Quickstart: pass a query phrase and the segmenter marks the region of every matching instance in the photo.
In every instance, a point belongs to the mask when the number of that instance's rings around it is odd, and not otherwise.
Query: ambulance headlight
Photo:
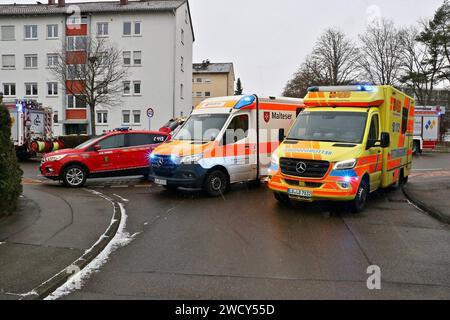
[[[180,159],[180,163],[183,164],[190,164],[197,163],[201,160],[203,159],[203,154],[195,154],[197,155],[193,155],[185,156]]]
[[[64,154],[62,155],[50,156],[45,158],[45,161],[48,162],[52,162],[59,161],[66,157],[67,155],[68,154]]]
[[[271,159],[271,163],[274,165],[279,166],[279,157],[277,153],[275,153],[277,152],[273,153]]]
[[[356,166],[357,162],[357,159],[352,159],[348,160],[342,161],[336,163],[334,167],[334,170],[345,170],[352,169]]]

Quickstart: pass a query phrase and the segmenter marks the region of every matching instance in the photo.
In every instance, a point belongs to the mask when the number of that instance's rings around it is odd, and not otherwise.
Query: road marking
[[[419,171],[423,172],[424,171],[442,171],[445,169],[441,168],[437,168],[439,169],[412,169],[413,172]]]
[[[125,202],[129,202],[129,200],[124,198],[119,195],[115,194],[112,194],[115,196],[121,200],[121,201]]]
[[[110,186],[110,188],[127,188],[130,186],[126,185],[112,185],[114,186]]]
[[[101,252],[84,268],[79,272],[70,277],[66,282],[43,300],[57,300],[77,290],[79,290],[76,285],[83,285],[91,276],[93,273],[98,272],[109,259],[110,255],[118,249],[127,245],[134,239],[137,234],[131,235],[125,230],[128,217],[124,204],[120,202],[118,204],[120,211],[121,218],[117,232],[111,240]],[[116,203],[113,199],[95,190],[86,189],[87,191],[108,201],[113,205],[113,216],[110,225],[118,221],[114,220]],[[106,235],[104,233],[93,246],[85,252],[85,254],[90,252]]]

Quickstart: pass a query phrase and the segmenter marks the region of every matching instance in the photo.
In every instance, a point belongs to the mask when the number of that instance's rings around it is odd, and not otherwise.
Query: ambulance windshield
[[[183,126],[173,138],[173,140],[196,141],[206,142],[213,141],[216,139],[230,115],[228,114],[200,114],[196,115],[192,115],[186,122]]]
[[[289,134],[288,139],[292,140],[348,143],[358,144],[362,143],[364,133],[366,124],[367,116],[367,112],[305,112],[299,115]]]

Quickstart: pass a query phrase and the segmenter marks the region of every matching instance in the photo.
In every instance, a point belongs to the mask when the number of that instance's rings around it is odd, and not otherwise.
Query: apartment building
[[[138,0],[102,1],[87,3],[67,3],[63,0],[47,0],[47,3],[29,4],[14,4],[0,5],[0,90],[4,93],[5,101],[18,101],[26,99],[33,99],[53,109],[55,122],[54,127],[55,135],[90,133],[89,121],[96,121],[97,129],[96,134],[119,127],[130,127],[134,129],[157,129],[173,117],[187,115],[192,111],[192,54],[194,35],[188,0]],[[65,91],[65,85],[57,81],[51,69],[57,58],[56,53],[61,51],[63,46],[77,54],[86,50],[82,44],[86,37],[105,38],[121,51],[123,56],[123,66],[128,69],[128,77],[122,81],[123,91],[118,98],[118,106],[99,105],[96,111],[95,119],[91,119],[89,109],[81,100]],[[147,111],[150,107],[154,110],[154,117],[150,120],[147,116]]]
[[[234,95],[234,90],[235,76],[233,63],[212,63],[208,60],[206,60],[201,63],[195,63],[193,66],[192,89],[192,100],[193,106],[195,106],[205,99],[213,97],[218,97]]]

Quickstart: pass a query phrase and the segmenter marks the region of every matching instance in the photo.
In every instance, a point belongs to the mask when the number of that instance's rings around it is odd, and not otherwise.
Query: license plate
[[[166,186],[167,184],[167,180],[155,179],[155,184]]]
[[[296,197],[310,199],[312,198],[312,192],[310,191],[298,189],[289,189],[288,192],[289,196],[294,197]]]

